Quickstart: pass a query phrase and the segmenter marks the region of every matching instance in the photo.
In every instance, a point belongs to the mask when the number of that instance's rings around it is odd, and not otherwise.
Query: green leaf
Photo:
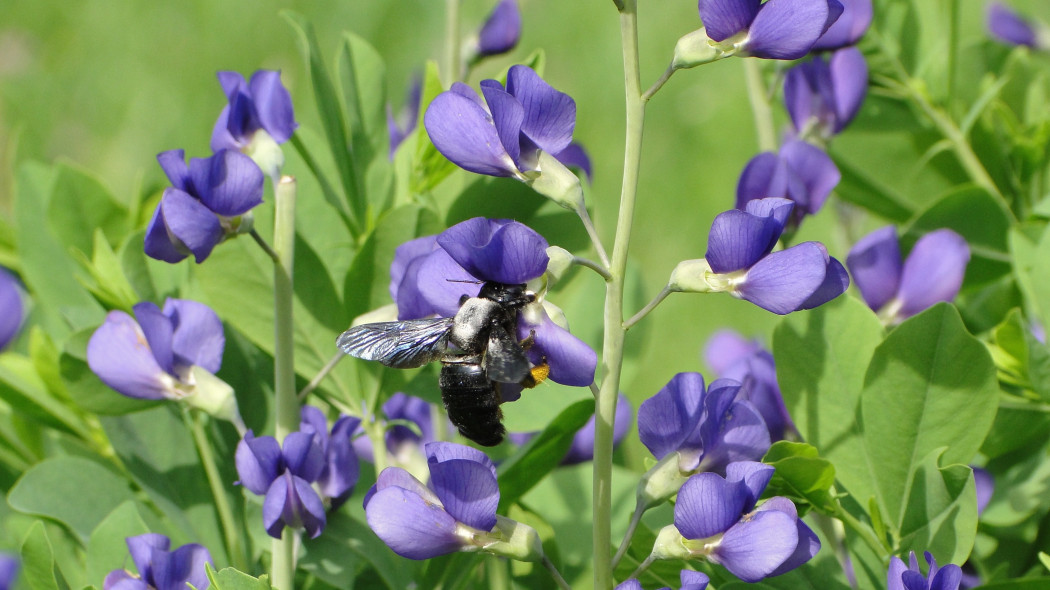
[[[1000,582],[996,582],[979,586],[974,590],[1044,590],[1050,586],[1050,577],[1042,577],[1038,578],[1032,578],[1018,579]]]
[[[796,501],[803,500],[825,513],[833,513],[837,508],[837,503],[829,490],[835,481],[835,468],[828,460],[820,458],[816,448],[808,444],[785,441],[778,441],[768,451],[762,461],[776,468],[772,479],[767,487],[765,494],[775,496],[786,496]]]
[[[946,448],[941,464],[965,464],[973,458],[990,430],[998,405],[999,392],[993,363],[984,345],[967,332],[956,310],[950,304],[938,304],[898,326],[876,350],[866,375],[861,401],[861,415],[866,462],[879,504],[890,528],[903,534],[912,508],[905,500],[917,484],[920,469],[936,469],[923,464],[936,449]]]
[[[115,508],[91,533],[86,549],[87,578],[91,580],[102,580],[111,571],[123,568],[128,562],[129,551],[125,543],[125,538],[152,532],[160,532],[150,528],[143,520],[134,501],[127,501]]]
[[[423,118],[427,108],[436,96],[444,91],[436,62],[429,60],[426,65],[423,80],[419,115],[416,131],[416,150],[415,165],[411,175],[410,190],[413,194],[423,194],[428,193],[452,173],[457,167],[440,153],[433,144],[428,135],[424,130]]]
[[[968,243],[972,256],[966,270],[964,286],[971,286],[990,282],[1010,272],[1011,268],[1007,237],[1011,224],[1009,214],[995,198],[982,188],[970,185],[952,189],[940,197],[912,221],[907,232],[902,238],[902,246],[910,248],[920,236],[935,229],[948,228],[960,234]]]
[[[594,402],[590,400],[581,400],[568,407],[542,431],[514,454],[499,465],[497,472],[500,489],[500,506],[504,508],[512,504],[540,481],[548,473],[558,466],[568,450],[575,435],[594,414]]]
[[[840,183],[835,190],[835,194],[843,200],[868,210],[892,222],[903,223],[909,220],[913,215],[914,206],[903,196],[859,168],[845,161],[841,158],[836,157],[835,161],[842,175]]]
[[[68,407],[50,393],[47,386],[37,373],[33,362],[28,358],[15,354],[0,355],[0,398],[20,414],[43,425],[84,438],[88,438],[87,431],[79,417]]]
[[[232,568],[225,568],[216,572],[209,562],[206,566],[207,576],[210,583],[209,587],[215,590],[269,590],[272,588],[266,575],[256,578]]]
[[[943,451],[938,449],[927,455],[916,469],[907,491],[905,511],[899,525],[900,544],[901,551],[928,551],[943,558],[946,562],[963,563],[970,554],[976,536],[977,524],[976,486],[971,469],[965,465],[939,466],[938,461]]]
[[[1031,391],[1033,395],[1038,395],[1043,401],[1050,401],[1050,350],[1033,336],[1019,309],[1014,309],[1009,315],[992,333],[992,342],[988,346],[1002,382]]]
[[[26,584],[33,590],[68,590],[68,586],[55,567],[55,556],[43,522],[37,521],[30,529],[22,543],[20,552],[21,560],[22,576]]]
[[[774,332],[773,347],[779,382],[787,408],[803,439],[816,448],[820,455],[835,464],[837,477],[857,498],[862,506],[874,492],[866,466],[860,427],[857,421],[860,411],[860,398],[869,361],[882,340],[883,328],[873,312],[854,297],[841,297],[829,304],[805,313],[792,314],[783,319]]]
[[[86,253],[92,252],[96,231],[101,231],[110,244],[121,243],[128,228],[127,209],[113,197],[97,178],[69,164],[62,163],[56,166],[57,174],[51,198],[48,203],[47,216],[51,232],[67,247]]]
[[[345,511],[338,511],[329,515],[324,534],[315,539],[303,539],[305,553],[300,561],[301,567],[336,587],[343,588],[352,586],[362,560],[373,567],[387,587],[394,590],[410,587],[412,580],[416,579],[421,564],[398,557],[363,523],[347,515]]]
[[[1038,241],[1031,240],[1024,232],[1025,227],[1012,229],[1010,233],[1010,249],[1014,264],[1014,271],[1027,302],[1032,305],[1043,325],[1050,326],[1050,226],[1042,231]]]
[[[122,503],[133,499],[133,494],[126,481],[101,464],[85,458],[73,456],[57,456],[36,464],[19,479],[8,495],[8,502],[14,509],[27,514],[48,517],[66,525],[85,543],[91,533],[106,516]]]
[[[175,296],[182,285],[186,283],[189,275],[190,264],[172,264],[150,258],[144,253],[144,230],[129,235],[121,247],[119,253],[123,274],[135,293],[135,302],[144,301],[161,301],[168,297]]]
[[[347,116],[347,122],[351,135],[351,143],[356,170],[365,170],[378,155],[386,160],[387,131],[385,114],[386,102],[385,90],[386,86],[385,66],[379,53],[364,39],[352,33],[345,33],[335,63],[339,88]]]
[[[74,250],[74,256],[82,267],[89,273],[90,277],[78,277],[82,285],[109,308],[121,309],[130,313],[133,306],[141,300],[124,274],[121,262],[107,241],[101,229],[96,229],[94,236],[93,258],[89,260],[84,251]]]

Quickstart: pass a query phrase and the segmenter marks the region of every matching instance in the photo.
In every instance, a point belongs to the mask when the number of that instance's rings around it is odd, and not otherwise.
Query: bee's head
[[[497,303],[506,308],[513,309],[520,308],[534,301],[536,297],[534,293],[527,291],[525,284],[507,284],[490,281],[484,283],[477,297],[488,299]]]

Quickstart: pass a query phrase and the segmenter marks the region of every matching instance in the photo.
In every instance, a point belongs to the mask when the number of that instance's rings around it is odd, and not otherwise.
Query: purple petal
[[[829,259],[825,248],[817,242],[806,242],[784,250],[770,254],[749,269],[743,282],[736,287],[736,295],[769,311],[782,315],[795,311],[813,295],[823,284],[826,276]]]
[[[303,405],[300,411],[300,424],[299,431],[308,434],[314,434],[314,440],[318,442],[322,449],[327,449],[328,445],[328,427],[327,420],[323,412],[319,408],[308,405]]]
[[[703,415],[704,381],[700,373],[679,373],[654,396],[641,403],[638,412],[638,427],[640,440],[658,460],[675,451],[679,450],[683,442],[688,439]]]
[[[904,590],[904,586],[902,581],[902,577],[907,568],[902,560],[896,556],[892,556],[889,564],[887,576],[887,590]]]
[[[706,343],[703,353],[704,361],[714,372],[723,377],[731,377],[725,372],[740,361],[763,349],[756,340],[747,340],[733,330],[723,329],[713,334]]]
[[[522,133],[543,150],[551,154],[559,153],[571,143],[576,117],[576,102],[568,95],[554,89],[529,67],[517,64],[509,69],[507,79],[507,91],[521,103],[525,112],[525,118],[521,128]]]
[[[368,492],[362,504],[366,509],[372,497],[378,492],[390,487],[398,487],[417,495],[430,504],[441,506],[441,502],[434,492],[405,470],[398,467],[387,467],[379,475],[376,482]]]
[[[235,454],[235,463],[239,479],[239,483],[256,495],[265,495],[274,481],[278,477],[282,459],[280,447],[275,439],[269,436],[255,437],[249,429],[237,446]]]
[[[430,464],[431,481],[430,485],[441,500],[447,512],[459,522],[483,531],[490,531],[496,525],[496,511],[500,495],[496,478],[486,465],[466,459],[455,459]]]
[[[904,263],[898,295],[901,302],[901,316],[907,317],[915,314],[939,302],[953,300],[961,287],[970,255],[970,250],[964,238],[950,229],[941,229],[929,233],[918,240]]]
[[[481,81],[480,86],[498,135],[503,146],[507,153],[515,163],[516,167],[521,169],[521,146],[520,141],[521,129],[525,116],[525,110],[517,99],[506,91],[500,83],[494,80]]]
[[[928,590],[929,587],[925,578],[918,572],[909,570],[902,573],[902,579],[903,587],[907,590]]]
[[[989,32],[993,37],[1007,44],[1036,47],[1038,43],[1036,31],[1030,23],[1018,13],[999,2],[993,2],[987,8],[987,24]]]
[[[515,176],[519,173],[513,159],[504,148],[490,115],[475,101],[453,91],[440,94],[431,102],[424,115],[424,125],[433,143],[440,153],[458,166],[474,173],[496,176]]]
[[[87,359],[89,367],[104,383],[123,395],[136,398],[158,400],[174,397],[172,377],[163,370],[155,358],[139,325],[127,314],[121,311],[110,311],[104,322],[93,334],[87,346]]]
[[[794,552],[777,568],[770,575],[771,577],[780,575],[798,567],[813,558],[821,547],[820,541],[813,531],[798,517],[796,506],[788,499],[780,496],[768,499],[757,511],[765,511],[774,510],[788,515],[796,521],[798,536],[798,543]]]
[[[280,81],[280,71],[260,70],[253,74],[249,83],[250,93],[257,113],[263,128],[277,143],[283,143],[291,137],[298,125],[295,120],[290,94]]]
[[[14,582],[20,570],[20,559],[13,555],[0,553],[0,587],[4,590],[14,587]]]
[[[568,452],[562,461],[560,465],[573,465],[592,460],[594,455],[595,418],[592,416],[589,420],[574,436]],[[632,406],[629,399],[621,392],[618,396],[614,417],[613,434],[613,441],[614,449],[620,443],[629,431],[632,422],[633,414]],[[516,433],[512,433],[511,440],[518,444],[525,444],[527,440],[519,442],[513,438]]]
[[[752,158],[745,167],[738,182],[736,208],[743,210],[749,201],[769,197],[787,197],[787,166],[785,161],[772,152],[764,152]]]
[[[936,572],[929,586],[929,590],[958,590],[962,579],[962,572],[959,566],[952,564],[948,564]]]
[[[149,257],[169,263],[176,263],[188,257],[188,251],[180,250],[169,235],[163,215],[163,208],[158,205],[153,214],[145,232],[144,245],[144,252]]]
[[[868,85],[868,69],[866,60],[860,50],[855,47],[851,47],[835,52],[829,60],[830,77],[834,99],[833,106],[836,119],[834,131],[839,132],[853,120],[862,105],[867,93]]]
[[[285,465],[290,473],[309,482],[316,481],[325,467],[325,457],[324,452],[314,434],[296,431],[287,435],[282,444],[282,454]]]
[[[103,590],[150,590],[149,585],[140,579],[132,576],[125,570],[121,569],[110,572],[104,579],[103,586]]]
[[[316,538],[322,531],[326,523],[324,506],[317,494],[308,482],[287,471],[276,479],[266,494],[263,506],[263,521],[267,532],[271,537],[279,539],[285,526],[292,528],[305,528],[310,538]]]
[[[209,256],[211,251],[223,238],[224,231],[214,213],[198,200],[187,193],[174,188],[169,188],[164,191],[159,207],[169,238],[177,250],[185,249],[193,254],[197,263],[201,263]],[[151,242],[147,241],[147,254],[152,255],[148,248]]]
[[[982,513],[990,501],[994,493],[994,479],[989,471],[978,467],[972,467],[973,475],[975,480],[978,515]]]
[[[496,467],[490,458],[483,452],[475,448],[455,443],[439,441],[424,444],[424,453],[427,458],[429,466],[452,460],[464,460],[476,462],[488,468],[494,479],[496,475]]]
[[[705,590],[710,581],[709,577],[704,573],[690,570],[681,570],[680,575],[681,590]]]
[[[703,450],[703,456],[699,464],[700,469],[721,473],[730,464],[735,461],[751,461],[760,459],[770,447],[771,441],[768,427],[758,411],[750,401],[731,401],[740,388],[715,387],[713,383],[708,393],[709,401],[704,402],[708,412],[698,430]],[[725,410],[719,411],[715,406],[717,398],[729,398],[731,402]]]
[[[414,239],[399,245],[395,250],[394,258],[390,268],[390,285],[389,290],[392,301],[399,302],[398,295],[402,283],[406,278],[409,266],[414,262],[422,259],[436,248],[436,235],[431,235]]]
[[[548,363],[550,370],[548,378],[557,383],[578,387],[585,387],[593,384],[597,363],[597,354],[590,346],[555,323],[544,313],[543,321],[537,325],[519,321],[519,338],[523,339],[534,335],[534,343],[526,352],[533,365],[538,365],[544,361]]]
[[[183,150],[178,149],[162,152],[157,155],[158,162],[174,188],[191,193],[195,192],[190,178],[189,169],[185,161],[185,155]]]
[[[171,318],[174,329],[172,347],[177,362],[198,366],[213,374],[218,372],[221,367],[225,341],[223,326],[216,313],[206,305],[192,300],[168,299],[165,304],[163,313]]]
[[[212,133],[209,146],[213,152],[217,152],[221,150],[239,150],[242,146],[241,142],[231,134],[229,129],[230,105],[228,104],[223,107],[213,127]]]
[[[428,502],[417,494],[399,487],[386,487],[374,494],[365,508],[368,525],[396,554],[409,559],[427,559],[459,551],[464,546],[456,533],[457,521],[438,505]]]
[[[834,127],[833,117],[834,109],[830,106],[834,99],[834,94],[830,71],[827,64],[822,57],[818,56],[812,60],[792,67],[785,76],[784,87],[784,96],[785,106],[791,118],[796,131],[803,131],[813,118],[824,127]]]
[[[125,541],[132,559],[142,579],[147,582],[153,582],[152,567],[152,559],[154,549],[166,551],[170,548],[170,539],[163,534],[147,533],[140,535],[126,538]]]
[[[627,580],[616,586],[614,590],[643,590],[641,583],[636,579],[632,578]]]
[[[728,464],[726,470],[726,481],[742,481],[746,487],[748,496],[743,510],[748,511],[752,509],[772,478],[776,468],[756,461],[739,461]]]
[[[333,426],[330,440],[326,450],[326,462],[325,467],[318,479],[318,484],[322,495],[331,499],[331,508],[336,509],[349,498],[359,478],[359,462],[351,443],[352,434],[360,424],[360,419],[344,415],[339,418]]]
[[[174,355],[172,350],[173,326],[171,319],[167,316],[153,302],[141,302],[133,306],[136,321],[140,327],[154,358],[163,370],[172,375],[176,374],[174,368]]]
[[[517,44],[521,35],[522,23],[522,17],[516,0],[501,0],[493,10],[479,32],[478,41],[478,51],[481,56],[490,56],[505,53],[513,49]]]
[[[743,520],[728,529],[710,558],[711,561],[722,565],[743,581],[753,583],[771,575],[779,567],[793,555],[798,544],[798,531],[796,519],[782,512],[772,510],[755,513],[752,518]]]
[[[837,297],[846,291],[850,285],[849,276],[842,264],[836,258],[829,258],[825,273],[825,278],[823,282],[811,296],[799,306],[797,310],[813,309]]]
[[[804,205],[805,213],[814,214],[818,212],[832,191],[838,184],[841,179],[841,175],[837,167],[828,155],[821,149],[806,142],[795,140],[784,143],[779,152],[780,157],[786,162],[787,166],[803,183],[805,190],[805,201],[801,202],[797,199],[793,199],[800,205],[795,208],[796,215],[799,211],[800,206]]]
[[[545,272],[549,259],[546,253],[548,242],[535,231],[518,222],[477,217],[454,225],[438,236],[437,243],[461,266],[468,272],[479,279],[508,284],[522,284],[540,276]]]
[[[206,548],[198,544],[186,544],[170,553],[156,549],[153,550],[153,586],[158,590],[184,590],[190,583],[195,588],[202,590],[210,585],[205,569],[205,563],[213,563],[210,554]]]
[[[750,55],[762,58],[791,60],[803,57],[824,32],[829,16],[829,0],[770,0],[763,4],[751,24],[744,50]]]
[[[764,256],[769,253],[779,236],[777,221],[771,217],[756,216],[740,210],[731,210],[719,214],[712,224],[708,239],[708,249],[705,257],[715,273],[726,273],[748,269]]]
[[[698,5],[699,12],[708,36],[713,40],[720,42],[748,28],[759,11],[760,0],[699,0]]]
[[[867,305],[874,310],[880,309],[896,295],[901,280],[902,264],[895,226],[887,226],[870,233],[855,244],[847,256],[846,264],[854,281]]]
[[[815,43],[812,50],[830,50],[856,44],[867,30],[871,23],[873,13],[872,0],[839,0],[843,8],[841,15]]]
[[[209,209],[219,215],[230,217],[241,215],[262,202],[264,175],[258,166],[252,159],[238,151],[230,150],[223,150],[206,159],[194,158],[190,160],[190,173],[202,203]]]
[[[408,442],[419,444],[435,440],[431,405],[423,399],[414,396],[410,396],[400,392],[397,392],[383,404],[383,411],[388,420],[403,420],[413,422],[419,429],[420,433],[418,436],[409,426],[395,425],[388,429],[386,436],[387,447],[393,452],[402,444]]]
[[[771,441],[784,440],[786,432],[793,431],[795,427],[786,407],[777,380],[773,356],[769,352],[762,350],[741,362],[734,368],[734,372],[739,371],[739,376],[730,373],[723,376],[740,380],[745,395],[758,411],[769,429]]]
[[[419,264],[414,285],[415,293],[410,296],[403,292],[407,286],[408,276],[399,293],[399,299],[407,303],[403,311],[399,301],[399,319],[409,319],[434,314],[443,317],[453,317],[459,309],[461,296],[475,297],[480,290],[482,282],[465,270],[443,249],[439,248],[431,253]],[[426,312],[423,316],[414,316],[409,314],[416,314]]]
[[[244,77],[239,72],[233,71],[218,71],[216,74],[224,95],[230,100],[234,97],[236,93],[245,91],[247,87],[247,83]]]
[[[726,531],[740,520],[747,495],[747,491],[743,483],[738,481],[728,482],[719,475],[712,473],[700,473],[689,478],[680,489],[674,511],[674,525],[686,539],[705,539]]]

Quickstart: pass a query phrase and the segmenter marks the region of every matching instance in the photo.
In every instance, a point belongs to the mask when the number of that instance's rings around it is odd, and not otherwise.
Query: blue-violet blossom
[[[831,158],[820,148],[801,140],[789,140],[782,145],[777,153],[764,152],[752,158],[745,167],[738,182],[736,208],[744,211],[749,201],[770,197],[789,199],[795,203],[787,226],[796,227],[805,216],[817,213],[841,179],[841,174]]]
[[[24,318],[25,313],[18,280],[4,268],[0,268],[0,350],[4,349],[15,337],[18,333]]]
[[[171,552],[169,538],[160,534],[148,533],[125,539],[129,552],[138,572],[138,577],[123,569],[115,570],[106,576],[103,585],[103,590],[184,590],[190,585],[200,590],[204,590],[211,585],[206,573],[205,564],[213,564],[210,554],[206,548],[198,544],[186,544]]]
[[[243,216],[262,201],[264,177],[262,171],[251,158],[232,150],[222,150],[207,158],[192,158],[187,167],[182,150],[170,150],[157,155],[157,159],[173,186],[166,188],[147,228],[144,243],[145,253],[150,257],[174,264],[193,254],[197,263],[204,262],[215,246],[227,237],[251,229],[250,219]]]
[[[812,51],[832,50],[856,44],[861,38],[870,26],[873,15],[872,0],[839,0],[843,7],[841,15],[817,41],[812,47]]]
[[[415,429],[403,424],[388,425],[384,437],[386,450],[395,462],[403,465],[411,462],[417,452],[421,455],[424,444],[440,439],[435,436],[432,405],[424,399],[399,392],[395,392],[382,406],[382,412],[386,422],[397,421],[414,424]],[[370,438],[364,435],[363,426],[359,425],[352,443],[356,454],[360,459],[370,462],[374,461],[374,449]]]
[[[478,57],[493,56],[509,52],[516,46],[521,36],[522,20],[520,9],[516,0],[500,0],[488,17],[479,32],[476,44],[476,53]]]
[[[727,53],[731,52],[737,55],[773,59],[791,60],[800,58],[807,54],[817,41],[839,17],[843,10],[842,4],[837,0],[770,0],[764,3],[759,0],[699,0],[698,5],[700,15],[705,27],[707,36]]]
[[[329,508],[333,510],[339,508],[350,496],[359,477],[359,466],[358,457],[352,444],[352,437],[358,430],[361,422],[359,418],[341,414],[329,431],[326,418],[320,409],[308,405],[301,408],[301,417],[300,432],[313,433],[325,456],[324,466],[316,482],[321,496],[330,502]]]
[[[863,54],[853,46],[832,53],[828,56],[819,55],[788,70],[784,84],[784,101],[796,132],[800,137],[813,137],[820,141],[826,141],[842,131],[856,116],[867,94],[868,82],[868,67]]]
[[[18,556],[12,554],[0,553],[0,590],[8,590],[13,588],[20,569],[20,561]]]
[[[773,497],[756,507],[757,501],[773,475],[774,467],[754,462],[739,462],[728,465],[725,477],[714,473],[701,473],[690,478],[681,488],[674,508],[674,524],[661,529],[653,550],[653,558],[703,558],[723,566],[740,579],[751,583],[792,570],[812,558],[820,550],[820,542],[810,528],[798,517],[795,505],[785,497]]]
[[[1046,34],[1034,23],[1027,19],[1011,8],[1000,2],[991,2],[987,9],[986,19],[988,30],[992,37],[1006,44],[1025,46],[1040,49],[1047,47]]]
[[[916,242],[906,261],[902,262],[895,226],[888,226],[874,231],[856,243],[847,257],[846,264],[864,300],[886,324],[894,324],[914,315],[939,302],[951,302],[961,288],[971,251],[966,242],[960,235],[949,229],[935,230],[925,235]]]
[[[680,575],[680,579],[681,585],[679,590],[706,590],[710,580],[708,576],[704,573],[691,570],[681,570]],[[637,579],[631,578],[616,586],[615,590],[643,590],[641,583]],[[668,587],[664,587],[658,590],[672,590]]]
[[[294,117],[293,106],[289,92],[282,84],[279,71],[259,70],[254,73],[248,82],[239,72],[219,71],[217,76],[228,103],[221,112],[214,126],[211,141],[212,151],[227,149],[249,152],[252,143],[259,140],[260,131],[264,133],[277,144],[286,142],[293,134],[298,125]]]
[[[961,569],[958,565],[948,564],[942,567],[938,567],[935,559],[929,552],[925,552],[924,556],[929,566],[928,574],[924,577],[920,571],[918,561],[914,552],[910,552],[908,566],[897,556],[891,557],[887,575],[887,590],[958,590],[962,577]]]
[[[422,93],[422,81],[417,75],[413,80],[408,91],[405,103],[397,115],[394,115],[392,106],[388,103],[386,110],[389,145],[389,159],[393,160],[397,149],[406,138],[414,131],[418,124]]]
[[[771,441],[783,440],[787,434],[797,432],[788,413],[777,381],[774,359],[771,353],[755,341],[746,340],[738,334],[730,330],[724,330],[713,335],[706,345],[704,352],[705,362],[722,378],[734,380],[741,383],[745,398],[752,403],[761,415],[769,430]]]

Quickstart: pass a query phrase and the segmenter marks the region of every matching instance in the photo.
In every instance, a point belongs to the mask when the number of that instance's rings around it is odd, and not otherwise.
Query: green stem
[[[743,58],[749,98],[755,123],[760,151],[777,151],[776,135],[771,105],[762,75],[760,61],[756,59]]]
[[[226,544],[226,551],[232,566],[241,571],[247,571],[248,559],[245,549],[241,544],[241,535],[226,493],[226,487],[217,467],[212,450],[203,426],[200,412],[184,409],[183,417],[190,431],[199,455],[213,497]]]
[[[448,86],[455,82],[460,80],[460,73],[459,69],[460,57],[459,20],[459,8],[460,0],[446,0],[445,23],[445,71],[448,78]]]
[[[948,19],[949,23],[948,57],[947,70],[947,88],[948,106],[949,112],[952,112],[950,101],[955,97],[955,93],[959,47],[959,4],[958,0],[947,0],[949,15]]]
[[[645,511],[645,506],[639,501],[633,514],[630,521],[621,544],[613,558],[612,563],[612,568],[615,569],[629,548],[631,542],[643,515]]]
[[[620,15],[620,25],[625,77],[626,125],[624,168],[618,217],[610,268],[610,279],[607,283],[604,311],[603,373],[596,408],[595,450],[593,468],[593,548],[594,590],[608,590],[613,585],[610,549],[611,543],[611,484],[614,417],[620,383],[624,348],[623,306],[624,280],[636,200],[642,140],[645,103],[642,99],[638,45],[637,0],[624,0]]]
[[[642,101],[647,102],[655,95],[677,70],[673,65],[668,65],[668,67],[660,78],[646,91],[642,94]]]
[[[275,434],[278,442],[282,442],[287,435],[297,430],[300,422],[300,408],[295,387],[293,320],[293,269],[294,251],[296,184],[293,178],[286,176],[276,185],[275,196],[274,250],[277,256],[274,267],[275,344],[274,348]],[[282,590],[292,590],[294,586],[296,532],[285,528],[281,538],[273,541],[272,581],[275,586]]]
[[[543,555],[542,562],[543,566],[548,570],[558,587],[562,590],[570,590],[571,586],[567,583],[555,566],[546,555]]]
[[[279,261],[279,257],[275,251],[270,246],[261,235],[260,236],[254,228],[250,230],[249,234],[260,247],[275,263]]]
[[[623,324],[624,330],[628,330],[649,314],[654,309],[669,295],[672,293],[671,289],[665,285],[665,286],[658,295],[643,308]]]
[[[589,236],[603,266],[607,269],[610,263],[608,256],[586,208],[587,207],[581,205],[576,211]]]
[[[303,402],[308,394],[311,393],[346,355],[339,351],[326,363],[318,373],[297,395],[299,402]]]
[[[840,506],[833,516],[839,520],[848,527],[864,541],[875,554],[887,560],[889,555],[888,549],[874,534],[869,528],[865,526],[851,514]]]
[[[610,280],[611,276],[606,267],[594,261],[584,258],[574,256],[572,262],[576,265],[585,267],[592,270],[606,280]]]

